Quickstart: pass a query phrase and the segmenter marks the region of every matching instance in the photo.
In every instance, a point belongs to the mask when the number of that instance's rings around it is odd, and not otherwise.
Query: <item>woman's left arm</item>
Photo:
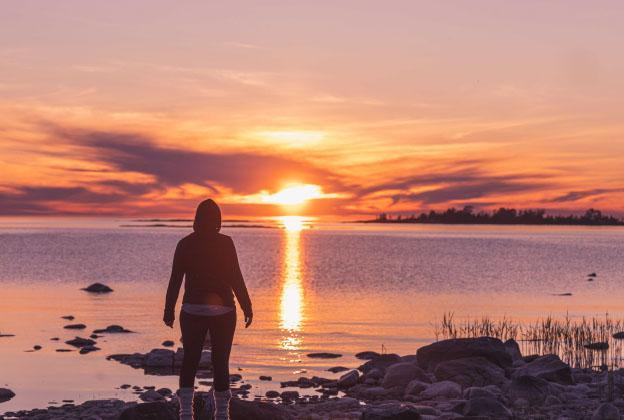
[[[169,284],[167,289],[164,312],[163,320],[166,325],[172,328],[175,320],[175,308],[181,286],[184,276],[184,271],[182,261],[182,240],[177,244],[174,256]]]

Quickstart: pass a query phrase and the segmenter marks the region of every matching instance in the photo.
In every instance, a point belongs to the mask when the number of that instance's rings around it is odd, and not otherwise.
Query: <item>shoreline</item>
[[[280,382],[280,387],[266,392],[265,396],[253,395],[244,375],[237,373],[231,375],[232,390],[237,400],[232,406],[233,418],[268,418],[256,416],[270,411],[273,419],[402,419],[406,418],[449,419],[475,416],[498,419],[527,418],[609,418],[623,411],[624,369],[602,369],[572,368],[555,355],[521,355],[518,343],[513,340],[503,342],[493,337],[442,340],[420,348],[415,354],[401,355],[366,351],[355,355],[363,363],[356,367],[341,367],[344,373],[336,380],[318,377],[300,377],[297,381]],[[124,418],[141,418],[143,411],[158,411],[163,415],[176,412],[176,399],[172,389],[134,386],[134,391],[142,403],[121,401],[112,399],[88,401],[79,405],[67,404],[57,407],[7,412],[0,419],[25,418],[49,419],[64,416],[84,418],[97,415],[101,419]],[[303,396],[291,388],[314,389],[315,396]],[[175,359],[166,360],[160,357],[159,364],[175,363]]]

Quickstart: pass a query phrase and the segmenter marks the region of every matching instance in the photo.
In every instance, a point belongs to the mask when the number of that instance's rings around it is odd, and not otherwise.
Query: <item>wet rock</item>
[[[617,332],[612,335],[612,337],[615,339],[619,339],[617,340],[624,339],[624,332]]]
[[[93,340],[79,337],[75,337],[74,339],[66,341],[65,343],[72,346],[77,347],[82,347],[94,345],[97,343]]]
[[[420,396],[425,399],[432,399],[445,398],[449,399],[461,397],[462,393],[460,385],[454,382],[450,381],[440,381],[432,384],[426,389],[420,393]]]
[[[272,379],[272,377],[270,376],[261,375],[260,377],[259,375],[259,380],[264,381],[271,381]]]
[[[526,375],[521,376],[514,376],[511,381],[508,387],[507,392],[509,399],[513,402],[519,399],[525,400],[531,405],[542,405],[547,397],[551,392],[551,387],[548,381],[537,377]]]
[[[359,378],[359,374],[357,370],[353,370],[343,375],[338,379],[337,383],[340,388],[348,388],[353,386],[357,384]]]
[[[113,291],[110,287],[101,283],[96,282],[81,290],[83,290],[92,293],[99,293],[97,294],[104,293],[109,293]]]
[[[595,410],[590,420],[620,420],[620,413],[617,407],[610,403],[603,403]]]
[[[95,334],[91,334],[89,337],[92,339],[96,339],[100,337],[99,335]]]
[[[0,333],[0,337],[13,337],[16,335],[12,334],[8,334],[4,333],[5,334]]]
[[[93,345],[87,345],[82,347],[81,347],[79,351],[80,354],[85,354],[100,350],[101,349]]]
[[[35,345],[34,344],[33,349],[37,351],[42,349],[42,346],[40,345]]]
[[[54,351],[59,352],[71,352],[74,350],[68,349],[57,349]]]
[[[417,358],[419,366],[424,369],[434,369],[440,363],[446,361],[472,357],[481,357],[502,368],[510,367],[512,364],[512,360],[502,341],[498,339],[489,337],[482,337],[478,338],[464,338],[443,340],[420,348],[417,352]]]
[[[152,389],[150,389],[146,391],[141,393],[139,397],[142,401],[151,402],[160,401],[164,401],[164,396],[156,391]]]
[[[148,353],[147,353],[145,358],[144,365],[147,367],[156,367],[154,368],[163,367],[172,367],[174,363],[174,357],[175,353],[171,350],[167,349],[153,349]]]
[[[311,353],[307,354],[307,357],[312,358],[330,359],[342,357],[342,355],[341,354],[325,352],[319,352],[315,353]]]
[[[551,354],[539,357],[520,367],[513,373],[512,377],[527,376],[532,376],[553,382],[565,385],[571,385],[575,383],[569,366],[560,360],[560,358],[556,355]]]
[[[280,394],[278,391],[272,390],[270,390],[266,392],[265,395],[267,398],[276,398],[280,396]]]
[[[382,372],[385,372],[386,368],[389,366],[400,362],[401,360],[400,356],[396,354],[384,354],[372,359],[368,361],[359,367],[357,368],[365,374],[366,374],[373,369],[378,369]]]
[[[336,367],[331,367],[326,370],[333,373],[337,373],[349,370],[349,368],[341,366],[334,366]]]
[[[589,343],[584,345],[584,348],[591,350],[606,350],[609,348],[609,344],[606,342],[592,342],[594,343]]]
[[[280,393],[280,398],[281,396],[282,400],[289,401],[293,401],[299,398],[299,392],[297,391],[284,391]]]
[[[0,388],[0,402],[5,402],[11,399],[15,396],[15,394],[12,390],[5,388]]]
[[[166,340],[162,342],[162,346],[167,347],[173,347],[175,345],[174,341],[170,340]]]
[[[416,407],[399,403],[392,403],[371,407],[367,407],[362,413],[361,420],[420,420],[422,417],[419,411]]]
[[[72,315],[65,315],[67,316],[62,316],[61,318],[66,320],[70,320],[70,321],[75,319],[76,318]]]
[[[52,341],[58,341],[60,340],[59,337],[53,337],[49,339]]]
[[[363,360],[370,360],[379,357],[380,355],[379,353],[372,351],[363,351],[365,352],[360,352],[356,354],[355,355],[356,358]]]
[[[71,329],[78,330],[85,329],[87,325],[83,324],[70,324],[64,326],[64,329]]]
[[[128,330],[123,327],[119,325],[110,325],[103,329],[97,329],[93,331],[94,334],[111,333],[132,333],[133,331]]]
[[[398,363],[389,366],[386,370],[385,374],[383,378],[382,385],[385,388],[389,388],[398,387],[405,388],[408,383],[415,379],[417,379],[423,382],[430,382],[429,378],[424,371],[417,366],[411,363]]]
[[[480,416],[498,419],[508,419],[512,418],[512,414],[510,410],[501,403],[497,399],[484,397],[479,397],[468,400],[463,411],[464,416]]]
[[[435,369],[434,374],[438,380],[449,380],[457,383],[464,387],[471,387],[475,386],[480,387],[488,385],[503,385],[507,380],[505,376],[505,371],[500,367],[490,362],[486,359],[482,357],[471,357],[446,361],[439,363]]]

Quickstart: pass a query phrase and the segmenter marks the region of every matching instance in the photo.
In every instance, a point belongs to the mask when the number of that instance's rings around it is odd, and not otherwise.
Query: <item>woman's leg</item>
[[[181,388],[194,387],[195,376],[197,372],[202,352],[204,342],[208,328],[208,323],[206,317],[197,316],[181,311],[180,318],[180,323],[182,335],[184,354],[179,383]]]
[[[229,390],[229,360],[236,324],[236,311],[235,309],[230,312],[223,315],[215,316],[210,317],[209,326],[211,342],[214,387],[215,391],[225,391]]]

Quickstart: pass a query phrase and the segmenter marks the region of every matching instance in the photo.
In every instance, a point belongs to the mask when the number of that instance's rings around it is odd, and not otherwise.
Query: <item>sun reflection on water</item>
[[[301,230],[305,228],[304,218],[297,216],[285,216],[279,220],[285,228],[284,233],[285,246],[283,256],[283,277],[280,299],[280,327],[284,333],[280,345],[284,350],[296,351],[301,347],[302,343],[301,333],[303,326],[305,308],[302,276],[301,271]]]

